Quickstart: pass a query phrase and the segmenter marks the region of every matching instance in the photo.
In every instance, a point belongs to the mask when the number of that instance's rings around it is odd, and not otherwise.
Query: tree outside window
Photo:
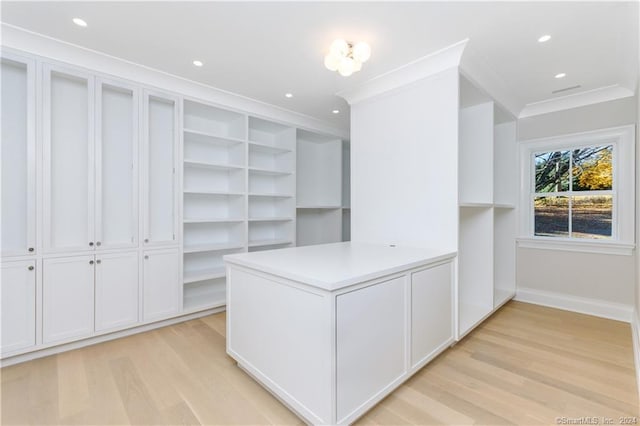
[[[536,236],[572,238],[603,239],[611,238],[613,230],[612,224],[614,199],[613,164],[613,145],[601,145],[567,150],[535,153],[533,157],[535,172],[535,189],[533,194],[534,218],[534,232]]]

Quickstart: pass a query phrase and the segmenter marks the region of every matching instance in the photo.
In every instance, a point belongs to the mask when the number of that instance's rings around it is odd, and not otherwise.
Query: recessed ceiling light
[[[338,114],[340,111],[336,109],[335,109],[333,110],[332,111],[333,114]]]
[[[198,60],[194,60],[193,63],[194,66],[201,67],[203,66],[203,62],[202,62]]]
[[[294,97],[293,96],[293,94],[291,93],[287,93],[286,92],[285,97],[290,98]]]
[[[559,73],[555,75],[555,78],[558,79],[564,78],[566,75],[566,73]]]
[[[550,35],[542,35],[538,40],[538,42],[543,43],[548,41],[552,38],[551,37]]]
[[[73,18],[72,20],[74,24],[75,24],[81,27],[87,27],[87,22],[80,18]]]

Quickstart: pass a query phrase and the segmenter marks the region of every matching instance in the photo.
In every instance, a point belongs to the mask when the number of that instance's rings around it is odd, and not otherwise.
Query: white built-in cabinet
[[[95,174],[96,178],[95,193],[95,236],[97,248],[109,249],[137,247],[138,235],[138,115],[138,90],[133,86],[118,82],[96,79],[96,129]]]
[[[1,350],[2,354],[14,352],[34,346],[36,339],[36,274],[35,261],[31,260],[3,263],[1,267],[0,296],[0,308],[2,313],[1,336]]]
[[[137,251],[126,251],[101,254],[95,258],[95,331],[99,332],[117,329],[134,324],[138,321],[139,303],[139,257]]]
[[[458,338],[462,337],[498,308],[515,295],[516,217],[517,184],[516,125],[515,119],[465,76],[461,74],[460,81],[459,143],[459,210],[458,279]]]
[[[144,321],[165,318],[180,311],[180,292],[181,288],[180,284],[179,267],[180,261],[178,249],[171,249],[146,251],[144,255],[143,266],[143,289],[143,317]]]
[[[297,193],[296,197],[297,205],[297,246],[337,242],[349,240],[349,211],[348,176],[349,170],[348,143],[344,142],[338,138],[326,135],[322,135],[303,130],[297,130]]]
[[[289,124],[189,98],[168,91],[5,48],[1,54],[2,192],[0,247],[2,251],[2,334],[1,357],[6,358],[226,305],[226,282],[223,255],[342,240],[344,234],[341,168],[344,162],[344,146],[338,137],[302,131]],[[298,176],[296,149],[300,146],[304,153],[302,178]],[[296,210],[297,196],[319,211]],[[303,225],[300,239],[296,235],[298,219]]]
[[[127,85],[99,80],[90,75],[52,66],[44,65],[44,141],[43,146],[44,168],[44,243],[46,252],[87,251],[117,248],[128,248],[137,246],[138,205],[137,155],[138,145],[138,109],[137,90]]]
[[[44,248],[46,252],[67,251],[86,251],[93,250],[95,246],[94,214],[95,158],[94,129],[94,77],[88,74],[60,67],[44,64],[44,71],[43,149],[43,168],[44,196],[43,204],[44,236]]]
[[[95,256],[90,254],[80,256],[53,258],[43,260],[43,293],[42,297],[43,311],[43,343],[47,344],[75,339],[90,336],[94,329],[94,290]]]
[[[47,258],[43,262],[43,344],[52,343],[70,340],[88,336],[94,333],[118,329],[138,322],[138,255],[136,251],[128,251],[89,255]]]
[[[154,246],[173,243],[177,244],[178,212],[177,165],[177,152],[179,133],[179,110],[177,98],[166,94],[145,91],[143,103],[144,116],[143,159],[144,157],[143,186],[144,199],[143,216],[144,220],[143,233],[145,246]]]
[[[34,254],[36,246],[36,173],[35,115],[36,111],[35,88],[35,61],[16,55],[5,55],[1,61],[1,107],[2,115],[1,138],[1,181],[2,205],[0,243],[2,256],[18,256]]]

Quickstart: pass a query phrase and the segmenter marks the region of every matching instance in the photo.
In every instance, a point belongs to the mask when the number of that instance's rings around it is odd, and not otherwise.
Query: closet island
[[[227,280],[227,353],[247,372],[309,424],[350,424],[455,341],[453,270],[455,252],[377,244],[345,242],[230,255],[225,256]]]

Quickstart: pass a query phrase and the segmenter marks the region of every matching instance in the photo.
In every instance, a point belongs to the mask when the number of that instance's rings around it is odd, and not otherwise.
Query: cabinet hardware
[[[101,246],[101,242],[99,240],[96,244],[97,246]]]
[[[34,248],[33,247],[29,247],[31,248],[28,248],[29,253],[30,252],[34,252]]]
[[[149,259],[149,257],[150,256],[146,255],[145,254],[144,259]]]
[[[34,270],[34,266],[29,266],[28,269],[29,271],[33,271]]]
[[[145,243],[148,243],[149,241],[148,237],[147,239],[146,237],[144,240]]]
[[[94,246],[94,242],[89,242],[89,246],[92,246],[90,247]]]
[[[97,264],[101,264],[101,260],[97,260],[96,262]]]
[[[91,259],[89,262],[90,265],[93,265],[94,263],[93,259],[92,261]]]

